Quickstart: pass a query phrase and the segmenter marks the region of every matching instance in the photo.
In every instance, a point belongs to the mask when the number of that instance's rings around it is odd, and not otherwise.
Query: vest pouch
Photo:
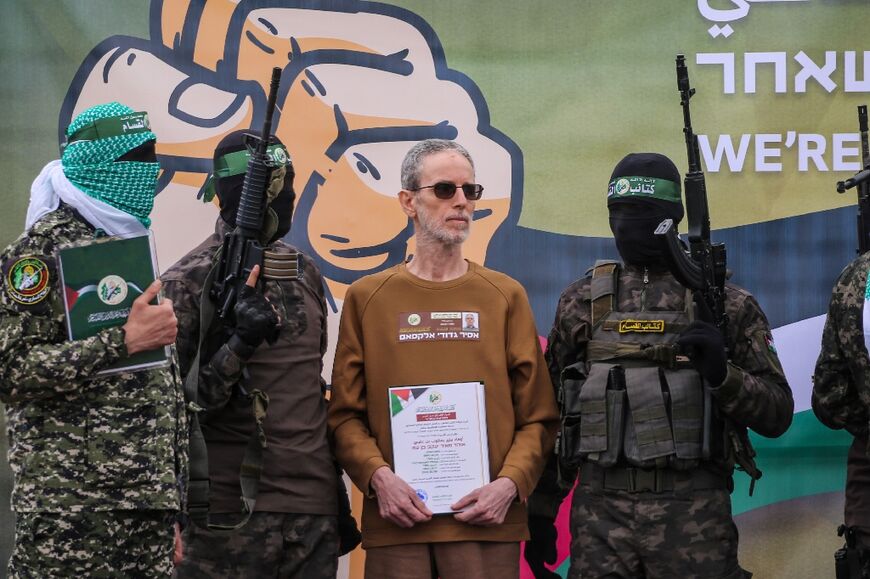
[[[561,375],[560,405],[561,409],[561,426],[559,442],[559,458],[563,464],[573,467],[577,466],[579,458],[578,451],[581,415],[580,410],[580,394],[582,387],[586,380],[586,365],[581,361],[565,368]]]
[[[602,363],[593,363],[590,368],[588,376],[581,389],[579,398],[580,404],[580,434],[577,448],[579,457],[595,462],[599,460],[601,453],[608,451],[608,433],[607,391],[610,380],[610,374],[615,365]]]
[[[608,443],[607,450],[599,455],[597,462],[603,469],[615,466],[619,460],[624,442],[624,438],[626,407],[626,393],[624,389],[613,389],[612,384],[606,393],[607,417],[607,439]],[[610,374],[623,371],[620,367],[615,367]]]
[[[619,450],[618,446],[608,444],[608,424],[612,423],[608,418],[608,399],[607,395],[611,372],[616,367],[612,364],[592,363],[587,375],[584,364],[578,363],[565,369],[562,374],[563,408],[560,454],[564,463],[568,465],[576,465],[582,460],[598,462],[603,454],[610,450],[610,460],[614,460]]]
[[[663,467],[667,465],[669,457],[675,455],[675,446],[671,426],[666,407],[659,367],[636,367],[625,369],[626,395],[628,402],[628,415],[625,422],[623,449],[627,462],[632,466],[644,468]]]
[[[705,421],[704,386],[700,375],[693,369],[669,370],[665,369],[664,376],[670,395],[670,405],[675,455],[671,466],[678,470],[690,470],[696,467],[703,458],[704,429],[710,427],[709,419]]]
[[[577,467],[580,459],[578,446],[580,434],[580,418],[578,416],[562,418],[558,447],[559,453],[559,459],[562,464],[571,467]]]

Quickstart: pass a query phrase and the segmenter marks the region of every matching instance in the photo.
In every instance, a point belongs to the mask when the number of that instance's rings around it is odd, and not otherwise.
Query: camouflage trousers
[[[578,484],[574,491],[571,515],[571,561],[568,578],[624,578],[669,579],[688,577],[732,579],[748,579],[752,575],[739,567],[737,556],[738,532],[732,518],[730,496],[726,490],[703,489],[686,492],[634,493],[623,491],[594,489],[588,485]]]
[[[339,542],[336,516],[260,512],[254,512],[245,527],[231,532],[210,531],[192,524],[185,530],[184,539],[185,550],[183,563],[176,570],[178,579],[204,579],[208,578],[259,579],[268,577],[308,579],[332,579],[336,578]],[[240,514],[212,514],[210,522],[214,524],[232,524],[240,520]]]
[[[865,579],[870,579],[870,529],[865,527],[853,526],[851,528],[855,541],[855,545],[847,551],[851,556],[847,558],[850,568],[850,577]],[[849,496],[847,491],[847,514],[846,519],[850,519],[848,511]]]
[[[20,579],[73,578],[147,578],[170,577],[173,571],[174,529],[175,511],[91,511],[78,513],[34,512],[20,512],[16,514],[15,545],[9,564],[9,578]]]
[[[870,550],[868,550],[859,546],[855,550],[855,559],[853,564],[847,557],[849,569],[849,577],[856,579],[870,579]],[[850,566],[854,564],[854,567]]]

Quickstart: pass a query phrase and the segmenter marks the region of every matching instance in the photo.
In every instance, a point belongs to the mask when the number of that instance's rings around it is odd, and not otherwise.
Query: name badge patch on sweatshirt
[[[463,341],[480,339],[480,313],[475,311],[421,312],[401,312],[398,317],[397,342],[438,341]]]

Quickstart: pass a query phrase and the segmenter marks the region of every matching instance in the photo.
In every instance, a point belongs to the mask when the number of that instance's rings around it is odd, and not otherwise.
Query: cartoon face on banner
[[[476,180],[487,188],[478,204],[465,256],[482,263],[491,237],[518,205],[522,176],[521,157],[515,144],[489,125],[487,106],[472,80],[446,67],[438,38],[422,19],[397,7],[368,3],[342,3],[339,10],[301,8],[302,2],[210,0],[202,3],[152,2],[151,40],[112,36],[94,48],[78,72],[66,98],[60,120],[62,128],[83,108],[114,99],[149,113],[158,141],[157,150],[163,173],[153,215],[160,260],[164,269],[211,232],[216,211],[207,211],[194,197],[210,169],[213,147],[231,130],[262,127],[272,67],[283,69],[273,126],[274,133],[287,145],[296,170],[295,187],[298,195],[290,241],[317,260],[333,297],[341,299],[345,286],[360,277],[396,265],[414,250],[413,228],[397,203],[401,160],[413,143],[426,138],[456,139],[469,150],[476,163]]]

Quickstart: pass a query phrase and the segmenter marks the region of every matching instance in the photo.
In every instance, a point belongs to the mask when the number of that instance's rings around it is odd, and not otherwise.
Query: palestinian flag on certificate
[[[395,416],[421,396],[428,388],[391,388],[389,391],[389,396],[391,416]]]

